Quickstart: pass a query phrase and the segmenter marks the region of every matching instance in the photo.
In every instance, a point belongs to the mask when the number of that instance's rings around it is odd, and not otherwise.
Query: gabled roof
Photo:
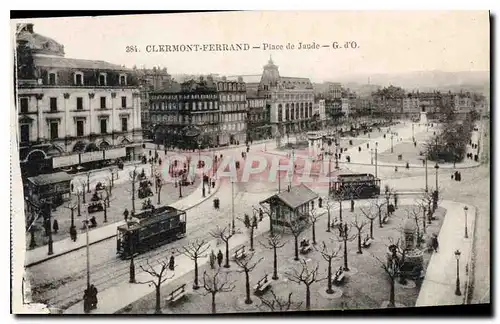
[[[318,195],[304,184],[299,184],[301,185],[293,187],[288,191],[283,191],[268,198],[261,202],[267,202],[277,199],[281,201],[285,204],[292,209],[295,209],[310,202],[311,201],[319,197]]]
[[[58,172],[56,173],[48,174],[44,174],[33,177],[28,178],[28,182],[29,181],[38,186],[41,186],[49,184],[53,184],[67,181],[71,181],[72,178],[73,177],[65,172]]]
[[[85,69],[105,70],[126,71],[131,71],[131,69],[126,68],[119,65],[113,64],[105,61],[95,60],[89,60],[68,58],[51,56],[34,56],[34,65],[38,66],[60,68]]]

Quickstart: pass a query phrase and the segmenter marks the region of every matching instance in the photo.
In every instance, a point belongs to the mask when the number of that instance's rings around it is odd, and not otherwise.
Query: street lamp
[[[436,179],[435,177],[436,183],[436,190],[437,194],[439,192],[438,185],[438,172],[439,166],[436,162],[434,169],[435,167],[436,173]]]
[[[370,149],[371,161],[372,166],[373,164],[373,148]]]
[[[377,159],[378,151],[378,142],[376,142],[375,145],[375,178],[379,177],[378,176],[378,157]]]
[[[467,217],[468,207],[466,206],[464,206],[465,222],[465,237],[467,240],[468,236],[467,221]]]
[[[393,134],[395,133],[391,133],[391,153],[393,153]]]
[[[235,221],[234,204],[234,180],[232,180],[231,183],[232,184],[231,189],[232,207],[232,234],[235,234]]]
[[[339,155],[338,150],[338,146],[339,144],[337,140],[336,140],[335,144],[336,148],[335,153],[336,151],[335,162],[335,169],[339,170],[339,164],[338,157]]]
[[[424,161],[425,167],[425,192],[428,192],[428,162],[426,157]]]
[[[459,250],[456,250],[455,253],[454,252],[457,262],[457,271],[456,286],[455,295],[460,296],[461,296],[460,286],[459,269],[459,261],[461,253]]]
[[[412,142],[415,142],[414,129],[414,124],[412,121]]]

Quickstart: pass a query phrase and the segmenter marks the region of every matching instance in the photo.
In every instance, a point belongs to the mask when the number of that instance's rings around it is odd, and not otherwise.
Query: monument
[[[419,123],[422,124],[427,124],[428,122],[427,118],[427,114],[425,110],[425,106],[424,108],[423,106],[420,114],[420,119]]]

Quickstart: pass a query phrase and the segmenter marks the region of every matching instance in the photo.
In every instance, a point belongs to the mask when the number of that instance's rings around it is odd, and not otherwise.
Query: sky
[[[353,75],[382,73],[395,74],[417,71],[439,70],[448,72],[465,71],[489,71],[490,61],[489,15],[487,11],[405,11],[294,11],[200,13],[107,17],[47,18],[21,21],[34,23],[35,32],[52,38],[65,46],[66,57],[101,60],[130,67],[148,67],[157,66],[166,67],[171,74],[194,74],[253,75],[260,74],[271,55],[282,76],[308,77],[317,82]],[[217,44],[245,43],[262,48],[247,51],[146,53],[147,45],[200,44]],[[310,44],[331,45],[317,49],[301,50],[297,49],[299,42]],[[348,48],[332,49],[332,42],[338,42],[341,46],[353,40],[358,48]],[[285,46],[284,50],[262,50],[263,43]],[[140,52],[126,53],[126,46],[137,46]],[[294,50],[286,50],[287,43],[296,45]]]

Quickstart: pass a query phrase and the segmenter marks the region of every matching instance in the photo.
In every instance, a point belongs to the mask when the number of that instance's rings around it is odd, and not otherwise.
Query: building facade
[[[259,97],[256,93],[254,96],[247,94],[247,105],[248,109],[247,120],[247,140],[250,141],[258,140],[270,137],[269,128],[268,112],[266,109],[266,99],[263,97]]]
[[[145,137],[152,138],[152,124],[150,120],[149,109],[149,93],[157,91],[166,90],[172,86],[173,82],[171,75],[168,73],[166,68],[153,67],[152,69],[138,69],[134,66],[133,70],[138,80],[139,84],[141,103],[141,124]]]
[[[223,78],[217,82],[217,91],[219,96],[220,108],[220,130],[219,145],[242,144],[246,142],[247,134],[247,109],[246,86],[241,77],[236,81],[227,80],[224,76]]]
[[[17,31],[17,98],[19,133],[19,149],[21,164],[30,169],[35,165],[40,165],[39,172],[49,172],[53,169],[70,167],[82,164],[125,157],[136,158],[142,153],[142,137],[139,93],[137,80],[130,69],[102,61],[64,58],[64,47],[52,39],[35,33],[32,24],[20,24]]]
[[[211,78],[205,79],[200,77],[200,81],[190,80],[180,84],[180,91],[153,92],[149,94],[149,100],[151,123],[155,124],[154,129],[155,138],[157,142],[163,144],[167,147],[190,148],[195,148],[199,145],[204,147],[211,146],[215,146],[218,140],[219,132],[220,111],[219,106],[219,97],[215,83]],[[200,131],[200,135],[195,138],[191,138],[185,134],[188,125],[194,126]]]
[[[270,112],[270,122],[272,126],[272,135],[280,137],[286,134],[305,131],[310,128],[313,117],[314,90],[311,82],[308,78],[286,77],[281,77],[277,67],[270,58],[269,63],[265,65],[260,84],[258,90],[259,96],[266,98],[266,107]]]

